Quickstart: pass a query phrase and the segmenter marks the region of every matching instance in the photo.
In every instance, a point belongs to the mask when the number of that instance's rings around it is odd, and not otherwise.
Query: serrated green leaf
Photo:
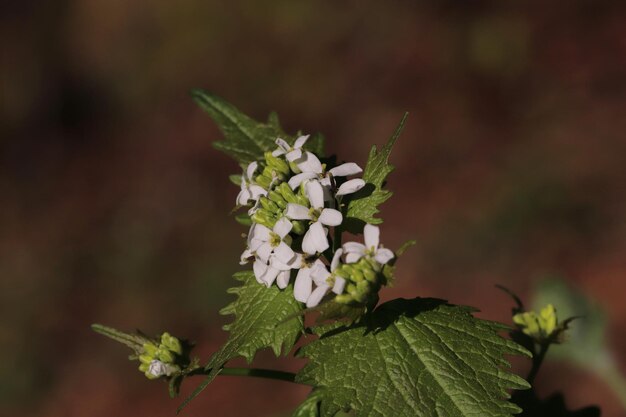
[[[209,115],[215,122],[224,135],[225,140],[214,142],[215,148],[227,154],[240,163],[244,164],[263,159],[264,152],[276,149],[275,141],[279,136],[291,143],[294,139],[285,133],[280,126],[278,119],[275,113],[270,114],[268,123],[261,123],[245,115],[232,105],[221,98],[217,96],[201,90],[192,90],[192,97]]]
[[[371,148],[366,166],[363,175],[363,179],[366,183],[366,186],[352,197],[353,198],[349,203],[347,211],[347,217],[360,220],[366,223],[375,224],[382,223],[382,219],[374,217],[379,211],[378,206],[390,198],[393,193],[382,188],[388,175],[392,172],[394,168],[389,162],[389,157],[394,144],[398,138],[402,131],[409,113],[405,113],[394,133],[387,143],[378,151],[375,145]]]
[[[296,416],[312,416],[313,404],[319,403],[319,416],[329,417],[340,411],[353,411],[356,416],[433,417],[503,417],[519,412],[519,408],[506,400],[509,396],[506,389],[525,389],[530,386],[521,378],[503,369],[510,366],[503,356],[510,354],[530,356],[529,352],[513,342],[498,335],[507,326],[473,317],[470,308],[450,305],[441,300],[416,298],[411,300],[399,299],[384,303],[357,325],[340,328],[337,324],[314,329],[320,338],[301,349],[299,355],[308,358],[309,362],[297,376],[296,381],[314,386],[311,396],[297,412]]]
[[[234,321],[224,327],[230,334],[227,341],[210,359],[205,368],[209,373],[207,377],[185,402],[179,407],[179,411],[204,389],[217,375],[226,362],[238,356],[243,356],[250,363],[258,350],[270,347],[278,357],[282,352],[287,355],[305,329],[302,316],[303,304],[295,300],[293,296],[293,288],[291,284],[282,291],[275,286],[268,287],[258,283],[250,270],[234,274],[234,278],[242,282],[242,286],[230,288],[227,292],[237,295],[237,299],[219,312],[220,314],[236,316]]]

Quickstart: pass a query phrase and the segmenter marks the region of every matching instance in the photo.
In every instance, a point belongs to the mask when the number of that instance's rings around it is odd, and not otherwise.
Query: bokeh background
[[[391,158],[397,168],[387,183],[396,196],[382,207],[384,242],[392,248],[413,237],[419,242],[400,262],[397,284],[384,297],[434,296],[481,308],[481,317],[510,322],[511,300],[492,286],[499,282],[528,300],[536,284],[546,276],[560,276],[599,305],[608,317],[607,345],[614,353],[618,370],[626,371],[626,3],[602,1],[509,2],[325,1],[105,0],[44,0],[1,2],[0,213],[0,416],[173,416],[180,401],[168,399],[164,383],[147,381],[126,358],[126,349],[89,331],[93,321],[154,334],[165,330],[195,340],[204,359],[226,339],[218,309],[230,300],[226,293],[242,247],[241,229],[228,214],[238,191],[226,178],[239,167],[210,145],[221,136],[213,123],[190,99],[188,90],[199,86],[222,96],[258,120],[277,110],[287,131],[324,132],[329,152],[364,165],[370,145],[385,142],[406,110],[410,120]],[[308,393],[305,388],[272,381],[221,377],[185,410],[187,416],[284,416]],[[569,408],[598,404],[606,417],[624,416],[626,412],[604,378],[567,362],[551,362],[541,371],[538,389],[542,396],[563,390]],[[279,362],[262,352],[258,365],[296,370],[301,362]],[[524,373],[528,366],[522,360],[515,368]],[[188,380],[183,395],[195,386]]]

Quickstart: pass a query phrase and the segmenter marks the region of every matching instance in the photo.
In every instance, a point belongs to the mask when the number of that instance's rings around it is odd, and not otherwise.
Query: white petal
[[[316,222],[311,225],[309,229],[306,233],[303,240],[302,244],[302,248],[304,252],[311,255],[316,253],[325,251],[329,246],[325,231],[323,227],[320,222]]]
[[[312,153],[307,151],[303,157],[303,161],[297,164],[298,168],[303,172],[312,172],[318,174],[322,174],[322,167],[321,163],[317,157]]]
[[[366,224],[364,228],[364,235],[365,245],[368,250],[374,249],[378,248],[379,242],[379,236],[380,232],[379,227],[370,224]]]
[[[262,240],[254,238],[250,241],[249,246],[250,250],[253,252],[257,251],[261,245],[265,244],[267,241]]]
[[[289,264],[285,263],[280,260],[275,256],[270,257],[270,266],[281,271],[287,271],[292,269],[293,268]]]
[[[254,229],[254,234],[253,239],[257,239],[260,240],[265,241],[269,240],[270,236],[271,230],[265,226],[261,224],[256,224],[256,226]]]
[[[345,163],[327,171],[334,176],[348,176],[358,174],[362,172],[362,169],[355,163]]]
[[[357,242],[345,242],[342,247],[345,252],[350,253],[356,253],[362,255],[364,255],[366,250],[365,245],[362,244]]]
[[[357,178],[358,179],[353,179],[346,182],[341,185],[337,191],[336,195],[344,195],[351,194],[359,190],[365,186],[365,181]]]
[[[156,377],[160,377],[161,376],[166,375],[167,371],[166,372],[166,367],[164,363],[158,360],[152,360],[149,365],[148,373]]]
[[[277,138],[275,142],[279,147],[281,149],[285,151],[286,152],[288,152],[291,148],[287,142],[281,138]]]
[[[271,286],[278,275],[280,271],[270,266],[269,266],[266,271],[265,273],[262,277],[263,282],[267,287]]]
[[[295,175],[289,179],[288,184],[290,188],[295,190],[302,182],[306,180],[316,178],[317,174],[310,172],[302,172],[302,173]]]
[[[267,265],[259,260],[256,260],[253,265],[253,269],[256,280],[260,283],[263,283],[262,278],[266,271],[268,267]]]
[[[249,249],[247,249],[243,251],[240,257],[240,265],[242,265],[247,264],[249,260],[253,255],[252,251]]]
[[[281,217],[276,223],[274,227],[273,228],[273,232],[277,234],[281,239],[283,238],[291,231],[292,227],[292,223],[285,217]]]
[[[295,256],[294,252],[285,242],[281,242],[278,247],[274,248],[274,256],[281,262],[285,264],[289,264]]]
[[[306,185],[306,192],[309,199],[312,207],[318,209],[323,208],[324,204],[324,195],[322,185],[317,181],[309,181]]]
[[[344,251],[340,248],[341,249],[337,249],[333,257],[331,264],[331,271],[334,271],[337,267],[339,265],[341,256],[343,252]]]
[[[310,268],[303,268],[298,271],[295,282],[294,287],[294,298],[298,301],[302,302],[306,302],[312,291],[312,281],[310,275]]]
[[[249,190],[250,194],[249,198],[256,201],[257,200],[262,196],[266,196],[268,192],[262,187],[258,185],[250,185]]]
[[[343,219],[342,215],[340,211],[333,209],[327,208],[322,210],[318,220],[323,224],[329,226],[337,226],[341,224]]]
[[[276,281],[277,285],[280,289],[283,289],[287,287],[289,283],[290,279],[290,271],[283,271],[279,273]]]
[[[276,157],[281,156],[285,154],[285,152],[282,148],[278,148],[280,149],[277,149],[272,152],[272,156]]]
[[[288,203],[287,208],[285,214],[288,218],[296,220],[306,220],[311,219],[310,213],[308,208],[294,203]]]
[[[293,162],[301,158],[302,158],[302,151],[299,149],[294,149],[286,154],[286,158],[289,162]]]
[[[328,290],[329,286],[318,286],[311,294],[307,300],[306,304],[307,308],[311,308],[317,306],[322,299],[325,295]]]
[[[271,254],[272,250],[272,248],[269,242],[265,242],[257,248],[256,252],[256,256],[261,260],[266,263],[267,263]]]
[[[346,254],[345,259],[345,263],[349,263],[348,264],[357,262],[365,255],[363,254],[353,252],[351,253]]]
[[[346,280],[340,277],[336,277],[335,279],[335,283],[331,291],[335,293],[335,294],[339,294],[343,293],[344,287],[345,289]]]
[[[292,269],[299,269],[303,267],[303,255],[299,253],[295,253],[295,255],[291,262],[287,265]]]
[[[294,149],[301,149],[305,144],[308,140],[310,135],[304,135],[297,138],[294,144]]]
[[[327,270],[326,266],[321,266],[323,267],[319,267],[312,269],[310,275],[316,285],[320,286],[321,285],[328,285],[327,279],[331,276],[331,273]]]
[[[246,171],[246,175],[248,179],[248,180],[252,180],[255,173],[258,167],[258,162],[254,161],[249,164]]]
[[[375,258],[376,261],[381,264],[385,264],[394,258],[394,253],[390,250],[386,248],[381,248],[376,251]]]
[[[249,190],[246,188],[240,191],[237,197],[236,202],[238,205],[244,206],[242,205],[247,205],[250,198],[251,198],[251,194]]]

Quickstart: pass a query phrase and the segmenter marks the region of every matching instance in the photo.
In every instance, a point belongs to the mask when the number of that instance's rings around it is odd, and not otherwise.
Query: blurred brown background
[[[212,122],[189,98],[189,89],[200,86],[220,95],[260,120],[276,109],[287,131],[325,132],[328,151],[364,165],[370,144],[385,142],[405,110],[411,112],[408,125],[391,158],[397,168],[387,184],[397,194],[383,208],[385,243],[392,248],[413,237],[419,242],[400,262],[398,284],[384,296],[433,296],[482,308],[482,317],[509,322],[510,299],[492,287],[499,282],[528,298],[535,282],[548,273],[562,276],[604,306],[610,322],[608,343],[617,356],[622,372],[626,371],[626,72],[626,3],[599,1],[522,2],[306,1],[41,0],[1,2],[0,215],[0,416],[173,416],[180,400],[169,400],[164,383],[147,381],[126,359],[125,349],[91,332],[88,324],[98,322],[129,330],[138,327],[151,334],[165,331],[196,340],[203,360],[226,338],[217,310],[230,300],[226,293],[242,247],[241,228],[228,216],[238,190],[226,179],[239,168],[210,144],[221,136]],[[287,416],[308,390],[280,382],[224,377],[213,383],[183,414],[189,416]],[[550,362],[540,373],[539,391],[544,395],[563,389],[570,408],[597,403],[608,417],[625,415],[617,398],[602,380],[571,365]],[[259,355],[259,365],[295,370],[300,364],[277,362],[268,354]],[[183,395],[195,385],[187,381]]]

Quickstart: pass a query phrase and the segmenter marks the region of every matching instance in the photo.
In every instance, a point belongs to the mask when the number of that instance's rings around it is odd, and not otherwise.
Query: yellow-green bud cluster
[[[259,207],[251,216],[252,221],[263,225],[269,228],[273,228],[277,220],[283,217],[288,203],[292,203],[307,206],[309,205],[309,199],[304,195],[303,186],[296,194],[286,182],[282,182],[273,189],[269,191],[267,197],[263,196],[259,198]],[[293,227],[292,232],[299,234],[303,234],[305,230],[305,224],[301,221],[292,221]]]
[[[552,338],[555,334],[555,332],[560,330],[556,313],[556,310],[552,304],[548,304],[538,314],[533,311],[520,313],[513,316],[513,320],[523,332],[534,339],[538,342],[544,342]]]
[[[373,259],[366,257],[362,257],[358,262],[354,263],[339,265],[333,272],[333,274],[346,280],[346,285],[343,293],[335,297],[335,301],[342,304],[367,304],[369,300],[376,296],[382,285],[386,284],[388,279],[383,272],[383,267]]]
[[[268,190],[272,184],[277,179],[284,181],[290,174],[291,169],[288,163],[284,159],[273,156],[271,152],[266,152],[264,156],[265,158],[265,165],[260,174],[255,178],[255,182],[262,187]]]
[[[150,365],[155,359],[161,362],[171,370],[175,371],[181,369],[177,364],[179,358],[183,352],[180,341],[166,332],[162,334],[159,345],[152,342],[143,343],[143,352],[139,357],[140,365],[139,370],[143,372],[148,379],[155,379],[159,377],[150,372]]]

